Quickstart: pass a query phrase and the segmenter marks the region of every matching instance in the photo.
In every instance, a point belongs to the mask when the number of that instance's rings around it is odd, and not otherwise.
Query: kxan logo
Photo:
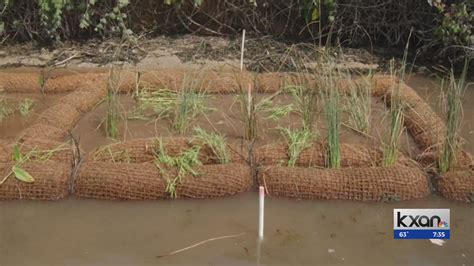
[[[393,218],[394,226],[394,239],[434,239],[438,238],[445,239],[450,239],[450,209],[394,209],[394,220]]]

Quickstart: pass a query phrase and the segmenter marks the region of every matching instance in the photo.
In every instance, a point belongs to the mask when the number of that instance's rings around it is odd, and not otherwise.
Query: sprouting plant
[[[29,161],[47,161],[57,152],[65,149],[66,143],[63,143],[51,150],[39,150],[35,147],[25,154],[22,154],[20,148],[16,143],[13,147],[12,158],[15,163],[11,168],[7,175],[0,181],[1,186],[12,174],[19,180],[26,183],[31,183],[35,181],[31,174],[22,168],[23,164]]]
[[[243,85],[239,83],[240,93],[236,97],[235,101],[239,103],[241,108],[240,109],[241,118],[244,123],[244,139],[254,141],[257,137],[257,131],[258,121],[257,114],[261,112],[267,111],[272,109],[273,103],[273,99],[281,92],[277,92],[269,96],[258,101],[256,98],[257,92],[252,88],[252,84],[248,84],[248,89],[244,89]]]
[[[23,101],[19,102],[19,104],[18,109],[21,115],[21,116],[25,117],[29,116],[29,115],[33,108],[35,104],[35,101],[29,98],[25,98]]]
[[[178,155],[179,156],[172,156],[167,153],[164,147],[162,139],[158,139],[157,147],[154,152],[156,157],[155,164],[162,174],[165,179],[167,183],[166,188],[166,192],[168,192],[172,198],[177,198],[176,186],[181,182],[183,177],[188,174],[195,176],[199,175],[193,168],[194,166],[201,165],[199,158],[200,148],[199,146],[194,146]],[[177,172],[176,176],[171,176],[163,166],[163,165],[169,168],[175,168]]]
[[[447,108],[446,127],[445,138],[442,149],[440,158],[438,164],[439,171],[442,173],[450,170],[455,165],[457,157],[456,156],[459,149],[459,134],[461,126],[462,116],[462,104],[461,100],[463,93],[466,88],[466,79],[469,62],[467,58],[466,58],[462,74],[457,81],[451,68],[449,78],[449,82],[447,90]]]
[[[384,151],[383,166],[391,166],[395,164],[397,157],[400,139],[401,135],[404,130],[404,116],[403,112],[404,108],[404,105],[400,98],[400,80],[397,79],[398,75],[404,76],[404,71],[405,65],[403,65],[401,70],[397,71],[394,67],[394,62],[392,59],[390,62],[390,69],[392,80],[392,88],[390,106],[389,115],[390,113],[390,130],[388,142],[384,143]]]
[[[312,88],[310,85],[300,81],[299,83],[303,85],[296,85],[288,86],[285,90],[289,92],[292,96],[295,102],[294,105],[291,105],[293,111],[301,116],[303,124],[303,128],[311,130],[313,129],[315,118],[318,112],[318,108],[319,94],[318,90]]]
[[[348,97],[348,102],[347,109],[349,113],[349,126],[360,132],[368,134],[370,129],[371,113],[371,89],[369,84],[365,84],[364,87],[354,83],[349,79],[348,80],[350,88],[350,94]]]
[[[0,97],[0,122],[1,122],[13,113],[13,111],[9,106],[7,102],[3,96],[1,94]]]
[[[295,111],[294,106],[292,103],[286,105],[280,106],[271,107],[267,110],[271,113],[270,114],[267,118],[272,120],[277,121],[282,118],[289,115],[291,113]]]
[[[332,86],[332,80],[327,84],[331,86],[328,87],[327,97],[325,105],[325,111],[328,128],[328,166],[331,168],[339,168],[341,160],[340,151],[340,138],[339,134],[340,130],[340,123],[339,100],[339,93],[336,87]]]
[[[308,129],[292,130],[288,128],[283,128],[281,130],[287,142],[288,146],[288,155],[289,157],[288,166],[294,167],[298,159],[301,152],[305,149],[311,146],[311,143],[315,138],[314,134]]]
[[[120,70],[117,70],[114,66],[109,70],[109,74],[107,86],[107,96],[106,100],[107,104],[107,112],[105,120],[105,124],[106,136],[113,139],[117,138],[119,132],[118,125],[120,117],[120,105],[118,95],[119,91],[120,75]]]
[[[208,107],[205,102],[206,97],[197,84],[198,80],[186,76],[183,82],[183,86],[178,92],[173,90],[163,89],[154,91],[144,90],[138,93],[139,106],[129,115],[129,119],[146,119],[146,112],[151,111],[156,118],[169,118],[172,120],[173,128],[182,135],[186,133],[192,120],[198,116],[204,114],[212,109]]]
[[[227,142],[225,136],[221,134],[217,133],[208,133],[200,127],[196,127],[198,128],[194,128],[194,135],[192,140],[201,142],[205,144],[210,147],[213,152],[216,156],[218,160],[221,164],[229,163],[231,159],[227,146]]]

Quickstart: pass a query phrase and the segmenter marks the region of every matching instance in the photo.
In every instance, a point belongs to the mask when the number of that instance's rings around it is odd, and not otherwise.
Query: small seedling
[[[348,80],[350,88],[350,94],[348,97],[348,104],[347,109],[349,113],[349,125],[356,130],[363,133],[368,134],[370,130],[371,114],[371,91],[370,86],[368,83],[364,86],[360,86],[354,83],[349,79]]]
[[[26,183],[31,183],[35,181],[31,174],[22,168],[23,164],[30,161],[46,161],[50,159],[55,153],[59,151],[64,150],[65,142],[57,147],[51,150],[38,150],[36,147],[32,149],[26,154],[22,154],[19,145],[13,145],[12,159],[15,163],[11,168],[7,175],[0,181],[1,186],[12,174],[19,180]]]
[[[315,137],[311,131],[307,129],[293,130],[286,128],[281,129],[281,130],[287,142],[288,146],[288,154],[289,158],[288,165],[290,167],[294,167],[298,159],[301,152],[305,149],[311,146],[311,144]]]
[[[176,186],[181,182],[183,177],[188,174],[195,176],[199,174],[193,170],[193,167],[202,164],[199,159],[200,148],[199,146],[195,146],[183,152],[177,156],[172,156],[168,154],[165,149],[163,144],[162,139],[158,139],[157,147],[154,152],[156,157],[155,164],[162,174],[165,179],[167,183],[166,188],[166,192],[168,192],[172,198],[177,198]],[[163,165],[169,168],[174,168],[178,171],[176,176],[170,176],[169,172],[163,167]]]
[[[19,103],[18,109],[22,117],[28,117],[34,107],[35,103],[35,101],[29,98],[27,98],[25,99]]]
[[[13,113],[13,111],[9,106],[5,98],[0,95],[0,122],[4,122],[2,121],[4,120]]]
[[[203,143],[210,147],[213,152],[216,156],[218,160],[221,164],[229,163],[231,160],[229,152],[227,148],[227,142],[225,136],[221,134],[217,133],[208,133],[200,127],[194,128],[194,135],[192,141],[202,142]]]

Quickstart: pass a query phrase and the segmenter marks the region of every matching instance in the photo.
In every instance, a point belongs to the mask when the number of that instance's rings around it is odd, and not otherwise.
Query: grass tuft
[[[36,103],[33,99],[27,98],[20,102],[19,103],[18,109],[22,117],[28,117],[33,109]]]
[[[196,141],[201,142],[205,144],[210,147],[213,152],[217,157],[220,164],[225,164],[230,162],[231,160],[229,152],[227,148],[227,142],[225,136],[221,134],[217,133],[208,133],[203,129],[199,127],[194,128],[194,135],[192,141]]]
[[[449,77],[449,82],[447,90],[447,107],[446,128],[445,139],[438,164],[438,170],[442,173],[446,172],[453,168],[456,163],[456,156],[459,149],[459,135],[463,113],[462,112],[462,96],[466,88],[466,79],[469,62],[466,58],[462,74],[457,81],[451,68]]]
[[[163,145],[162,139],[158,139],[158,147],[154,152],[156,157],[155,164],[162,174],[165,179],[167,183],[166,188],[166,192],[168,192],[172,198],[176,198],[177,196],[176,186],[180,183],[185,175],[190,174],[197,177],[198,173],[192,169],[194,166],[202,164],[199,159],[200,146],[194,146],[188,150],[184,151],[178,156],[170,156],[166,151]],[[176,176],[170,176],[169,172],[165,168],[161,166],[163,165],[169,168],[175,168],[177,172]]]
[[[109,70],[109,74],[107,88],[107,96],[106,100],[107,104],[107,112],[105,120],[106,137],[114,139],[118,138],[119,132],[118,125],[120,117],[120,106],[118,94],[119,92],[120,74],[120,70],[113,67]]]
[[[350,91],[350,95],[348,97],[348,104],[347,109],[349,113],[349,125],[356,130],[369,135],[370,128],[371,116],[371,89],[369,84],[366,84],[366,86],[360,86],[356,84],[349,80]]]
[[[0,96],[0,122],[4,122],[2,121],[4,120],[13,113],[13,111],[8,104],[5,98],[1,94]]]
[[[281,130],[287,142],[288,146],[288,154],[289,158],[288,165],[290,167],[294,167],[298,159],[301,152],[305,149],[311,146],[311,143],[315,138],[314,134],[308,129],[292,130],[288,128],[283,128]]]
[[[204,114],[212,109],[208,107],[205,102],[206,96],[201,90],[199,84],[198,85],[199,80],[186,76],[183,82],[183,85],[179,92],[173,90],[163,89],[154,91],[144,90],[138,93],[137,100],[138,98],[139,103],[138,107],[129,115],[129,119],[147,119],[148,115],[147,112],[151,111],[153,116],[158,119],[165,118],[169,118],[172,120],[173,128],[175,131],[182,135],[186,133],[193,119],[200,115]]]

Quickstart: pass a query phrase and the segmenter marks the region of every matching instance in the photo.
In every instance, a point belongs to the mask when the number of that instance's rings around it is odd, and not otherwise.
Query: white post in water
[[[259,233],[258,231],[259,240],[263,240],[264,232],[264,203],[265,191],[263,186],[260,186],[259,189]]]
[[[243,66],[244,52],[245,36],[245,28],[242,33],[242,37],[241,52],[240,64],[240,68],[241,72],[243,70]]]

